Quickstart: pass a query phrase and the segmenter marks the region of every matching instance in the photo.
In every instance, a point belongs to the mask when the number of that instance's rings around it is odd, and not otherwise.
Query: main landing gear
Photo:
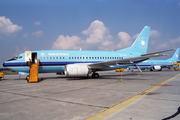
[[[92,76],[92,78],[99,78],[99,74],[97,73],[93,73]]]

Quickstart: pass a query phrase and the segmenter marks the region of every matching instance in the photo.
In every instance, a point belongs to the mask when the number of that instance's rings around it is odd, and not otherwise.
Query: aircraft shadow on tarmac
[[[88,77],[67,77],[63,75],[62,76],[58,75],[51,76],[47,77],[48,76],[41,76],[40,74],[39,78],[43,78],[44,79],[38,81],[40,82],[51,79],[52,81],[52,79],[55,80],[60,80],[62,79],[71,80],[69,81],[74,80],[89,80],[87,79],[92,80],[108,80],[106,79],[111,80],[117,80],[121,79],[121,73],[119,72],[120,73],[112,74],[113,73],[105,74],[103,72],[101,76],[101,73],[99,78],[93,78],[89,75]],[[123,72],[122,75],[122,79],[125,80],[151,80],[147,78],[146,77],[146,73],[149,71],[142,73],[141,74],[138,70],[137,72]],[[23,76],[21,76],[21,77],[13,79],[14,80],[23,80],[27,79]],[[4,78],[1,80],[9,80],[5,78]],[[155,75],[153,74],[152,74],[153,76]]]

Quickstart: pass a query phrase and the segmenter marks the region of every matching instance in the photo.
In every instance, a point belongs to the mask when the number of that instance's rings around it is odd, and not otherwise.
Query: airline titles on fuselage
[[[69,53],[48,53],[49,56],[62,56],[60,55],[65,56],[69,56]]]

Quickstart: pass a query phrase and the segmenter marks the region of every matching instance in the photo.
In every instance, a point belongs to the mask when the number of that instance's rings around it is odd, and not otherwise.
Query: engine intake
[[[67,77],[84,77],[88,76],[89,73],[90,75],[91,71],[88,67],[87,64],[69,64],[65,66],[64,72]]]
[[[154,66],[154,69],[157,70],[161,70],[162,69],[161,66]]]

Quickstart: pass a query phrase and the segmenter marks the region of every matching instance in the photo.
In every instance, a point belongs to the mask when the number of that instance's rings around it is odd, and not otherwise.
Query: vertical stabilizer
[[[142,54],[146,54],[147,52],[148,45],[150,32],[150,26],[145,26],[139,35],[131,46],[127,48],[120,50],[118,51],[122,52],[126,52],[131,54],[135,53]]]
[[[179,48],[177,48],[177,49],[173,56],[171,57],[173,58],[167,59],[172,61],[174,61],[172,62],[177,63],[178,60],[179,62]]]

